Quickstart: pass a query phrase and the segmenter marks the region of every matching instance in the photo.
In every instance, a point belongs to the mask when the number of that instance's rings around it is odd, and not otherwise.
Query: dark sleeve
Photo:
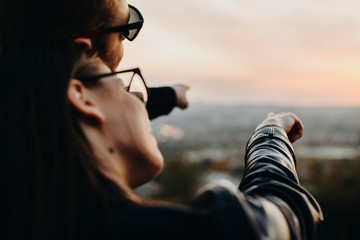
[[[210,184],[203,188],[192,202],[187,205],[164,204],[136,205],[125,207],[114,208],[111,212],[113,221],[105,226],[112,226],[119,233],[115,235],[125,237],[122,239],[142,239],[146,238],[165,239],[204,239],[208,240],[229,239],[259,239],[257,226],[253,225],[255,218],[252,214],[247,212],[249,208],[245,200],[235,185],[227,181]],[[105,232],[110,233],[110,231]]]
[[[319,205],[310,193],[300,186],[299,180],[296,171],[296,161],[293,149],[284,130],[280,127],[276,125],[268,125],[256,131],[247,144],[245,159],[245,170],[243,178],[239,188],[246,198],[251,210],[255,214],[257,224],[261,230],[262,235],[267,236],[277,231],[282,231],[276,227],[281,225],[269,226],[281,218],[286,219],[287,227],[291,235],[291,239],[315,239],[317,224],[323,219],[322,212]],[[278,216],[274,220],[274,209]]]
[[[233,184],[224,180],[220,182],[210,184],[200,190],[192,202],[187,205],[174,205],[161,203],[133,204],[129,206],[119,205],[114,205],[107,217],[111,216],[112,222],[100,221],[107,224],[98,225],[96,229],[105,229],[111,225],[115,236],[121,236],[125,239],[142,239],[149,237],[159,239],[255,239],[314,239],[316,225],[322,218],[322,213],[316,201],[305,189],[300,186],[295,169],[295,158],[291,145],[282,129],[276,126],[267,126],[255,132],[248,144],[246,151],[246,163],[244,177],[239,188]],[[109,235],[112,231],[104,231]]]
[[[173,88],[169,87],[161,87],[157,88],[148,88],[149,96],[149,98],[146,106],[149,116],[150,120],[151,120],[162,115],[166,115],[170,113],[172,111],[176,104],[176,94]]]

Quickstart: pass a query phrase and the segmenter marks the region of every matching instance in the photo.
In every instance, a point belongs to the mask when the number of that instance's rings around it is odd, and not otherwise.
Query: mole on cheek
[[[112,153],[114,153],[114,149],[113,148],[109,148],[109,152]]]

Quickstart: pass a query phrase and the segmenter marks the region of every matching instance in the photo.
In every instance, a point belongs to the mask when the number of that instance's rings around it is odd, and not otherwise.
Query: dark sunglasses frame
[[[90,76],[82,77],[77,77],[77,79],[85,83],[91,83],[96,81],[102,78],[111,76],[123,73],[131,72],[134,74],[128,86],[127,85],[125,90],[128,91],[130,90],[130,87],[134,78],[133,78],[135,74],[138,74],[143,82],[147,93],[147,96],[149,96],[149,93],[147,85],[143,77],[140,69],[138,68],[134,68],[132,69],[131,69],[120,71],[103,74],[99,74]]]
[[[135,11],[138,16],[140,20],[135,22],[118,26],[115,26],[102,29],[96,30],[92,32],[84,34],[78,37],[89,38],[96,35],[110,33],[115,32],[119,32],[130,41],[132,41],[136,38],[142,27],[144,22],[143,16],[141,15],[140,11],[133,6],[129,4],[129,9],[131,9]],[[129,34],[129,30],[137,29],[136,33],[132,36],[130,38]]]

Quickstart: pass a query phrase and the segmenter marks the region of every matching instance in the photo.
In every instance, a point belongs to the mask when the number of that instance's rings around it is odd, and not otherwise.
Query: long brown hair
[[[2,90],[0,97],[1,110],[0,127],[0,135],[5,142],[0,145],[2,180],[4,192],[3,198],[5,202],[1,206],[2,232],[11,239],[70,239],[78,237],[85,238],[96,220],[96,212],[100,208],[106,208],[106,202],[114,198],[123,199],[124,203],[132,203],[131,194],[124,191],[100,172],[98,166],[100,161],[95,158],[90,146],[79,125],[75,114],[67,99],[67,89],[68,83],[74,73],[74,66],[82,51],[68,43],[58,42],[6,48],[0,56],[0,75]]]

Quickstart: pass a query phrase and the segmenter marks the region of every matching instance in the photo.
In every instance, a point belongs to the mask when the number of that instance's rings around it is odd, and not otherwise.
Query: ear
[[[85,87],[80,81],[75,79],[71,79],[69,83],[67,91],[67,95],[68,99],[71,104],[78,112],[79,113],[87,118],[92,119],[101,124],[105,121],[105,116],[99,108],[95,105],[94,101],[93,101],[87,97],[86,91],[88,91]]]
[[[89,49],[93,48],[92,47],[92,43],[90,38],[79,37],[74,39],[73,40],[73,41],[75,44],[84,45]]]

